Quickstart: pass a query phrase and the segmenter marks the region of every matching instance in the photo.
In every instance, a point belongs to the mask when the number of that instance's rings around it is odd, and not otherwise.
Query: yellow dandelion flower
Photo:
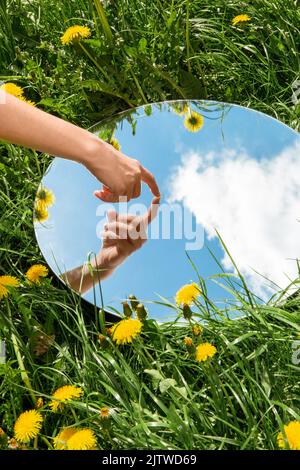
[[[35,206],[34,211],[34,222],[44,223],[48,218],[49,216],[49,214],[44,204],[45,203],[40,203],[40,201],[38,201]]]
[[[104,419],[109,417],[110,415],[110,409],[107,407],[102,407],[100,410],[100,412],[101,418],[105,418]]]
[[[15,438],[20,442],[24,443],[28,443],[31,439],[36,437],[40,431],[42,426],[43,418],[41,414],[35,410],[29,410],[22,413],[18,418],[14,426],[14,430]]]
[[[28,99],[23,96],[22,96],[18,98],[20,99],[20,100],[26,103],[31,106],[35,107],[36,105],[36,103],[31,100]]]
[[[189,106],[185,103],[179,103],[172,106],[172,108],[173,112],[178,115],[182,115],[186,114],[189,110]]]
[[[18,287],[20,283],[19,284],[19,280],[16,277],[8,275],[3,275],[1,276],[0,277],[0,285],[4,286],[13,287]]]
[[[197,298],[200,294],[200,292],[199,288],[196,283],[193,283],[182,286],[177,292],[175,298],[176,304],[179,306],[187,305],[191,305]]]
[[[251,17],[247,14],[241,14],[236,16],[232,19],[232,23],[234,26],[240,23],[242,23],[247,22],[251,20]]]
[[[35,107],[36,105],[36,103],[34,101],[26,99],[25,102],[29,105]]]
[[[45,208],[49,207],[53,205],[55,201],[55,196],[53,192],[49,189],[45,188],[40,188],[42,189],[39,189],[36,196],[37,202],[38,203],[45,206]]]
[[[192,338],[188,337],[185,337],[184,339],[184,343],[187,347],[191,347],[193,345],[193,341]]]
[[[291,451],[292,450],[300,450],[300,422],[298,421],[293,421],[288,424],[284,426],[284,431],[286,438],[286,440]],[[277,441],[280,448],[286,448],[286,445],[284,437],[282,432],[281,431],[278,435]]]
[[[96,437],[93,431],[89,429],[85,428],[81,428],[83,429],[76,430],[78,431],[72,435],[67,441],[67,449],[70,450],[95,450],[97,445],[97,442]]]
[[[35,407],[37,409],[39,409],[43,407],[44,406],[44,402],[43,398],[39,397],[36,402]]]
[[[5,275],[1,276],[0,277],[0,300],[3,298],[8,296],[9,292],[9,288],[14,288],[19,286],[19,282],[17,278],[13,276]]]
[[[187,113],[185,118],[184,120],[184,124],[185,128],[191,132],[196,132],[203,128],[204,123],[204,119],[202,115],[194,111],[190,111],[192,112]]]
[[[208,359],[213,357],[216,353],[217,351],[216,347],[209,343],[203,343],[199,345],[198,345],[196,349],[196,360],[199,362],[204,362]]]
[[[5,83],[0,86],[0,89],[11,95],[12,95],[20,99],[22,99],[24,93],[23,89],[19,86],[13,83]]]
[[[142,328],[142,322],[137,319],[127,318],[122,320],[114,325],[111,329],[111,333],[113,341],[114,341],[118,344],[122,344],[131,343],[136,336],[141,332]]]
[[[28,269],[25,275],[27,279],[30,283],[39,284],[41,279],[42,278],[47,276],[48,274],[48,268],[40,264],[35,264]]]
[[[78,429],[74,428],[64,428],[66,429],[62,429],[59,433],[54,439],[54,448],[57,450],[63,450],[67,448],[67,442],[77,431],[78,433]]]
[[[109,142],[109,144],[113,146],[116,150],[120,151],[121,150],[121,146],[118,140],[114,137],[112,137]]]
[[[70,27],[69,27],[61,37],[61,41],[63,45],[67,45],[80,40],[83,39],[89,38],[91,35],[91,30],[87,27],[85,26],[75,25]]]
[[[7,288],[4,286],[0,284],[0,300],[8,296],[9,292]]]
[[[82,396],[83,392],[82,388],[70,385],[66,385],[59,388],[54,392],[52,396],[53,400],[51,401],[49,405],[51,409],[55,412],[61,409],[62,409],[64,404],[69,402]]]
[[[2,439],[5,435],[5,434],[4,430],[0,427],[0,439]]]

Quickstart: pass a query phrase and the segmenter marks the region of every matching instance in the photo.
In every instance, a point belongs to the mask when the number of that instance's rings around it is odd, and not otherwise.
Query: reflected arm
[[[159,203],[159,198],[154,198],[148,212],[143,216],[138,216],[127,214],[118,215],[114,210],[108,211],[108,221],[102,234],[103,244],[100,251],[95,258],[88,263],[70,270],[61,276],[70,287],[82,294],[112,274],[116,268],[122,264],[128,257],[143,246],[147,238],[147,227],[156,216],[158,211]]]
[[[91,261],[72,269],[62,274],[61,277],[66,283],[70,287],[78,293],[83,294],[89,290],[103,280],[108,277],[113,273],[114,269],[103,265],[99,256],[98,256]]]

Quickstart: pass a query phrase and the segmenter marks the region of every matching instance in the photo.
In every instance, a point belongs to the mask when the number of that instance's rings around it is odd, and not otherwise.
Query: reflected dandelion
[[[190,111],[192,112],[187,113],[185,118],[184,121],[184,125],[188,131],[193,132],[197,132],[202,129],[202,128],[204,124],[204,119],[202,115],[194,111]]]

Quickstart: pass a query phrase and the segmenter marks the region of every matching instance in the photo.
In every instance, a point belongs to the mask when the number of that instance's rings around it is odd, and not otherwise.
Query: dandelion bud
[[[198,336],[202,333],[203,329],[200,325],[196,324],[194,324],[192,328],[192,332],[194,336]]]
[[[138,301],[135,295],[131,294],[128,298],[129,298],[131,307],[133,311],[134,310],[135,311],[139,302]]]
[[[192,347],[193,343],[193,342],[192,338],[188,337],[185,337],[184,340],[184,342],[187,347],[188,348]]]
[[[126,302],[122,302],[123,307],[123,311],[124,315],[126,318],[130,318],[132,315],[132,311],[130,305]]]
[[[7,439],[7,437],[3,429],[0,426],[0,447]]]
[[[40,397],[39,397],[36,402],[35,407],[37,409],[42,408],[44,405],[44,400]]]
[[[104,348],[108,347],[109,343],[106,336],[102,334],[99,334],[98,337],[98,339],[102,348]]]
[[[105,419],[109,418],[110,414],[110,409],[107,407],[102,407],[100,410],[100,414],[101,418]]]
[[[146,318],[148,314],[143,304],[141,303],[139,303],[136,308],[137,317],[140,321],[144,321]]]
[[[14,438],[10,438],[8,441],[8,448],[14,450],[18,449],[19,445],[16,439]]]
[[[192,311],[189,305],[185,304],[184,304],[182,309],[183,311],[183,317],[188,320],[192,317]]]

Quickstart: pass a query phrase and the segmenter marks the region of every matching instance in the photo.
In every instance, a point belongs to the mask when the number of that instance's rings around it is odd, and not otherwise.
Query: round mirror
[[[162,195],[160,206],[146,229],[148,241],[138,244],[116,269],[104,275],[101,282],[91,274],[103,250],[108,249],[103,240],[109,211],[115,210],[118,217],[144,217],[151,206],[152,197],[148,187],[144,185],[141,198],[113,205],[102,202],[93,195],[93,191],[99,188],[99,183],[82,165],[56,157],[43,178],[38,193],[36,203],[35,233],[45,260],[56,275],[90,302],[113,312],[120,311],[120,303],[132,293],[147,306],[150,317],[164,321],[175,317],[174,297],[181,285],[199,281],[201,288],[200,302],[212,302],[220,306],[226,305],[236,316],[236,305],[244,295],[253,295],[258,302],[268,300],[281,288],[287,288],[298,275],[297,259],[300,252],[300,143],[299,134],[280,122],[264,114],[239,106],[207,101],[176,101],[143,106],[118,115],[93,127],[91,131],[118,148],[125,154],[137,159],[155,175]],[[38,203],[44,197],[47,208]],[[83,279],[85,268],[87,280]]]

